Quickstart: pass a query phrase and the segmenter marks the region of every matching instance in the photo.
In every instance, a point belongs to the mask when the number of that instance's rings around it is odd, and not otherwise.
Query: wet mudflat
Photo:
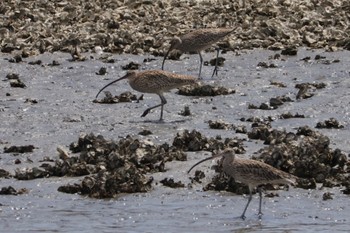
[[[226,60],[217,77],[210,79],[213,66],[204,66],[202,72],[202,83],[229,88],[236,91],[228,95],[208,96],[190,96],[178,95],[175,90],[165,95],[168,101],[164,114],[165,122],[158,122],[160,108],[143,118],[139,117],[145,109],[160,102],[159,96],[147,94],[139,101],[111,104],[104,104],[93,102],[99,89],[112,80],[125,74],[122,67],[132,62],[140,64],[139,69],[143,70],[160,68],[162,58],[152,56],[112,55],[116,63],[104,63],[97,54],[86,54],[88,60],[81,62],[71,62],[70,54],[56,53],[27,58],[18,63],[9,63],[11,55],[3,54],[1,61],[1,89],[0,111],[1,118],[0,153],[0,167],[14,175],[18,169],[37,167],[44,162],[58,159],[57,147],[61,146],[74,156],[68,148],[72,142],[77,142],[80,134],[102,135],[106,139],[118,141],[128,135],[160,145],[164,143],[172,144],[175,136],[185,130],[197,130],[207,137],[242,139],[245,151],[240,156],[248,158],[259,155],[258,151],[266,146],[263,141],[249,138],[242,128],[246,127],[250,132],[252,123],[243,119],[255,117],[269,119],[272,128],[295,133],[299,127],[308,126],[313,130],[321,133],[330,139],[329,147],[340,151],[348,157],[350,150],[348,143],[349,127],[349,107],[350,97],[348,91],[350,86],[349,51],[327,53],[322,50],[308,50],[300,48],[296,56],[274,56],[280,51],[250,50],[221,54]],[[13,186],[16,190],[25,189],[24,195],[0,195],[1,225],[6,232],[40,231],[53,232],[97,232],[176,232],[180,230],[187,232],[234,232],[329,231],[347,231],[350,225],[348,195],[343,193],[344,187],[327,187],[312,189],[293,188],[277,191],[280,196],[264,197],[262,222],[257,219],[258,198],[254,198],[247,212],[247,220],[238,219],[246,202],[245,196],[223,191],[202,191],[203,187],[210,183],[215,172],[209,168],[216,162],[202,164],[199,168],[207,176],[198,183],[192,183],[190,179],[195,174],[187,174],[187,170],[196,162],[211,153],[207,150],[203,152],[186,152],[188,161],[173,161],[165,163],[165,172],[147,173],[147,177],[154,177],[149,193],[120,194],[110,199],[97,199],[77,194],[69,194],[56,191],[60,186],[82,182],[84,177],[47,177],[25,181],[13,178],[1,179],[1,187]],[[198,69],[198,55],[183,55],[180,61],[167,61],[166,69],[176,72],[197,75]],[[133,91],[124,80],[107,89],[114,96],[129,90],[138,97],[142,94]],[[171,178],[184,184],[184,188],[166,188],[160,181],[165,178]],[[12,146],[20,146],[33,145],[27,153],[4,152]],[[16,84],[6,76],[13,72],[24,85]],[[106,68],[106,75],[97,75],[102,66]],[[215,54],[205,53],[204,60],[210,60]],[[324,200],[323,195],[329,192],[332,199]],[[181,114],[187,106],[191,114]],[[38,65],[28,63],[38,60],[43,61]],[[333,117],[342,127],[331,121]],[[143,135],[138,134],[147,131],[152,133]]]

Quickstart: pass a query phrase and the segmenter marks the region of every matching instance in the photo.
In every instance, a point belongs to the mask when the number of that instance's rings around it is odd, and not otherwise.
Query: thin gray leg
[[[220,48],[216,47],[218,48],[214,48],[217,50],[217,54],[216,58],[215,67],[212,74],[211,78],[213,78],[213,77],[215,73],[217,77],[218,73],[218,59]]]
[[[161,107],[160,121],[164,120],[163,119],[163,107],[167,102],[165,98],[162,94],[159,94],[159,96],[161,100],[161,104],[159,104],[149,108],[147,108],[141,116],[142,117],[146,116],[150,111],[151,110],[158,107]]]
[[[258,213],[259,219],[261,219],[263,214],[261,210],[262,204],[262,188],[260,187],[257,188],[259,193],[259,199],[260,197],[259,202],[259,212]]]
[[[243,212],[241,216],[241,217],[244,221],[246,219],[245,214],[248,207],[252,199],[252,191],[250,187],[249,188],[249,196],[248,201]]]
[[[198,52],[200,59],[200,65],[198,78],[200,78],[201,74],[202,67],[203,61],[203,59],[200,51],[198,51]]]

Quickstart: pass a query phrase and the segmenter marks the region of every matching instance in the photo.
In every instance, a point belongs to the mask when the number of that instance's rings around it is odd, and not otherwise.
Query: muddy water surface
[[[10,63],[5,59],[11,57],[6,54],[1,54],[0,111],[0,167],[14,174],[16,169],[39,166],[43,157],[57,158],[56,148],[60,145],[66,148],[78,139],[80,133],[100,134],[107,138],[116,140],[127,135],[149,138],[156,143],[171,142],[175,135],[185,129],[195,129],[209,137],[217,136],[245,138],[246,158],[266,145],[260,141],[248,140],[246,134],[237,134],[232,130],[215,130],[209,128],[208,121],[221,119],[232,124],[250,127],[251,123],[239,119],[255,116],[273,118],[272,127],[292,131],[301,126],[307,125],[314,129],[317,123],[333,117],[345,127],[341,129],[317,129],[331,139],[331,147],[341,149],[346,155],[350,153],[349,139],[350,67],[349,51],[328,53],[321,50],[311,51],[299,48],[297,56],[283,56],[279,59],[271,59],[277,52],[260,50],[239,52],[239,56],[232,53],[222,54],[226,59],[224,67],[220,68],[218,77],[210,78],[213,67],[204,65],[202,73],[203,83],[225,86],[236,90],[236,94],[213,97],[189,97],[176,95],[175,90],[165,95],[168,101],[164,114],[165,122],[159,123],[159,108],[142,119],[140,116],[146,108],[160,102],[158,95],[146,94],[140,103],[98,104],[93,102],[98,90],[110,81],[125,74],[120,67],[133,61],[141,64],[141,69],[160,69],[162,58],[143,62],[149,56],[113,55],[117,63],[104,63],[96,58],[81,62],[70,62],[69,54],[46,54],[28,59],[21,63]],[[191,188],[187,169],[209,152],[198,153],[188,153],[188,161],[166,163],[167,172],[154,174],[153,190],[148,193],[122,195],[118,198],[105,200],[93,199],[74,194],[59,193],[56,188],[64,184],[78,182],[80,178],[48,178],[25,181],[10,179],[0,179],[1,187],[12,185],[15,189],[26,188],[29,193],[15,196],[0,194],[0,227],[6,232],[215,232],[346,232],[350,229],[350,211],[349,196],[341,193],[342,187],[310,190],[292,188],[278,191],[279,197],[264,198],[262,221],[257,219],[258,199],[254,198],[247,212],[247,220],[238,219],[246,202],[246,197],[224,192],[203,192],[202,188],[215,173],[209,168],[215,162],[209,162],[199,167],[207,174],[202,184],[194,184]],[[184,55],[180,61],[167,61],[166,69],[181,73],[198,75],[198,55]],[[326,83],[325,89],[311,89],[312,98],[296,100],[296,83]],[[289,96],[295,102],[287,102],[273,110],[248,109],[249,104],[258,105],[269,102],[270,98],[283,95]],[[30,144],[35,146],[34,152],[21,154],[4,153],[4,147]],[[164,186],[158,182],[167,176],[185,184],[185,188],[171,189]],[[5,76],[9,73],[17,73],[27,88],[11,88],[9,81]],[[115,95],[125,91],[133,91],[125,80],[107,89]],[[281,114],[287,112],[304,114],[306,118],[277,119]],[[185,117],[178,114],[188,105],[192,115]],[[322,201],[324,192],[333,192],[332,200]],[[103,76],[94,74],[102,67],[107,67],[107,74]],[[269,65],[274,64],[276,68],[265,68],[257,65],[260,61]],[[44,66],[27,64],[36,59],[42,60]],[[145,128],[153,133],[148,136],[137,135]],[[203,58],[208,61],[215,55],[207,52]],[[60,66],[47,66],[54,60],[58,61]],[[284,83],[286,87],[278,87],[270,82]],[[325,56],[321,59],[315,59],[316,55]],[[20,164],[13,163],[17,159],[21,160]],[[39,102],[33,104],[27,99]],[[308,61],[301,60],[309,56]]]

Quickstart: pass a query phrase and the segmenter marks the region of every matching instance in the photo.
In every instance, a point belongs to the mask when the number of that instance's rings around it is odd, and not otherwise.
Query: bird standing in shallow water
[[[146,116],[153,108],[161,107],[160,120],[161,122],[163,119],[163,107],[167,102],[163,94],[171,90],[171,89],[178,88],[183,86],[197,83],[197,78],[192,76],[176,74],[165,71],[155,70],[149,70],[147,71],[128,71],[126,75],[118,79],[111,82],[103,87],[98,93],[95,98],[106,88],[111,85],[119,81],[124,79],[128,79],[130,86],[135,90],[144,93],[151,93],[156,94],[161,98],[161,103],[145,110],[141,117]]]
[[[248,185],[249,191],[249,196],[248,201],[241,216],[243,220],[246,218],[245,215],[247,209],[252,199],[252,192],[255,187],[258,187],[259,197],[259,210],[258,214],[260,220],[262,215],[261,207],[262,203],[262,191],[258,186],[265,184],[295,184],[297,177],[282,171],[262,162],[256,160],[235,158],[235,152],[231,149],[225,149],[223,152],[204,159],[198,162],[189,169],[188,173],[196,166],[201,163],[208,160],[219,157],[223,157],[222,166],[225,173],[235,179],[234,180]]]
[[[180,37],[175,36],[171,41],[169,50],[165,54],[162,64],[162,70],[164,70],[164,64],[165,60],[169,53],[171,51],[175,49],[184,52],[198,52],[200,59],[200,65],[198,78],[199,76],[200,78],[203,61],[201,51],[206,49],[210,47],[224,37],[229,34],[233,32],[236,28],[232,29],[232,28],[226,29],[228,28],[205,28],[203,29],[198,29],[188,33]],[[217,54],[215,68],[213,72],[212,78],[216,72],[217,75],[217,62],[219,53],[219,49],[217,49]]]

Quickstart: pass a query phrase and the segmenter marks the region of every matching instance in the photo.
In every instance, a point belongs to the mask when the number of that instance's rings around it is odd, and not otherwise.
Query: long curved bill
[[[162,70],[164,70],[164,65],[166,58],[171,50],[172,50],[171,46],[165,55],[162,63]]]
[[[213,159],[213,157],[210,157],[206,158],[200,161],[195,164],[189,169],[187,173],[191,173],[189,172],[195,167],[201,163],[206,161],[209,160]]]
[[[97,94],[95,98],[97,98],[100,93],[106,88],[111,85],[117,82],[126,78],[127,78],[128,75],[126,75],[122,77],[109,83],[106,85],[101,89],[100,90]]]
[[[191,167],[188,171],[189,174],[191,170],[198,165],[203,162],[216,158],[222,156],[222,153],[219,153],[210,157],[208,157],[198,162]]]

